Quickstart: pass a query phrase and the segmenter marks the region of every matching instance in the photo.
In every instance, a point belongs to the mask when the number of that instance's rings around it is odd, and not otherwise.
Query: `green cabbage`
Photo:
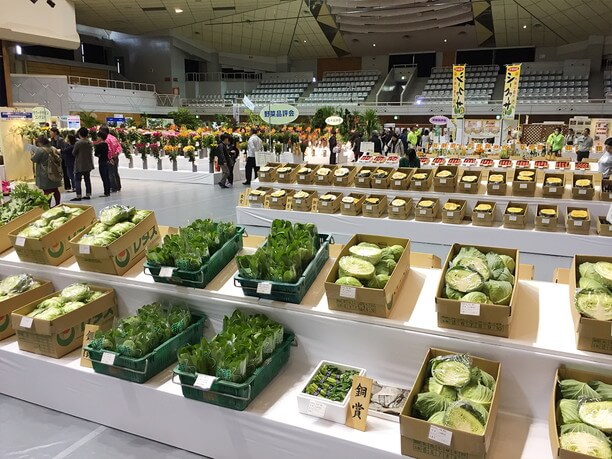
[[[476,257],[481,259],[486,262],[486,258],[484,254],[477,249],[473,247],[462,247],[458,253],[454,258],[450,264],[454,265],[458,264],[463,258],[472,258]]]
[[[489,389],[494,390],[496,385],[496,382],[494,377],[485,371],[481,369],[479,374],[478,383],[483,385],[489,388]]]
[[[145,218],[149,216],[152,212],[148,210],[137,210],[132,218],[132,223],[137,224],[144,220]]]
[[[571,399],[562,399],[558,401],[557,410],[557,417],[561,425],[582,422],[579,416],[578,409],[578,401]]]
[[[363,284],[357,279],[353,277],[347,276],[345,277],[341,277],[337,280],[336,280],[335,284],[340,285],[352,286],[357,287],[363,287]]]
[[[597,320],[608,321],[612,320],[612,296],[607,289],[598,289],[594,290],[590,289],[583,289],[576,294],[575,305],[578,311],[586,316]]]
[[[458,396],[460,400],[468,401],[473,403],[478,404],[489,410],[493,399],[493,391],[487,387],[479,384],[471,383],[461,388],[458,392]]]
[[[86,303],[78,301],[71,301],[66,303],[63,307],[64,314],[68,313],[80,308],[86,304]]]
[[[429,377],[424,387],[424,391],[428,392],[432,392],[440,395],[446,398],[450,401],[457,401],[457,391],[454,387],[447,386],[440,384],[434,377]]]
[[[63,206],[57,206],[41,214],[40,219],[52,220],[58,218],[67,216],[67,207]]]
[[[387,283],[390,277],[388,275],[384,274],[376,274],[375,276],[368,280],[367,285],[368,288],[381,289],[383,289]]]
[[[573,379],[565,379],[558,382],[561,393],[563,399],[570,399],[577,400],[581,398],[594,399],[600,398],[599,397],[598,393],[586,383],[581,382]]]
[[[111,226],[123,221],[126,221],[130,220],[135,216],[136,210],[135,208],[130,206],[117,205],[113,205],[105,208],[100,211],[99,218],[103,224]]]
[[[430,423],[435,424],[442,426],[444,426],[444,418],[445,414],[444,410],[439,412],[435,413],[430,417],[426,420]]]
[[[515,272],[515,268],[516,264],[514,259],[507,255],[499,255],[500,257],[503,261],[505,265],[511,273],[512,274],[516,273]]]
[[[483,291],[489,298],[493,304],[502,305],[509,305],[511,300],[513,286],[510,282],[504,281],[500,281],[490,280],[485,282],[483,286]]]
[[[594,389],[602,400],[612,401],[612,385],[604,383],[600,381],[589,381],[589,386]]]
[[[116,238],[118,238],[126,233],[135,227],[135,224],[129,221],[125,221],[127,222],[121,222],[114,225],[109,229],[109,233]]]
[[[353,256],[364,260],[369,262],[374,265],[378,263],[382,258],[382,250],[378,247],[368,243],[360,243],[362,244],[355,245],[349,248],[349,253]]]
[[[88,231],[89,235],[97,235],[103,233],[107,231],[109,227],[106,225],[102,223],[98,222]]]
[[[609,288],[612,288],[612,263],[608,262],[600,261],[595,264],[594,269],[597,274],[602,280],[604,285]]]
[[[462,266],[470,269],[476,272],[486,281],[490,279],[491,273],[488,267],[486,262],[481,258],[477,257],[463,257],[457,264],[457,266]]]
[[[375,274],[375,268],[373,264],[360,258],[349,256],[345,256],[339,259],[339,266],[342,271],[342,277],[351,276],[349,277],[354,277],[360,280],[367,280],[372,278]]]
[[[579,285],[578,283],[579,288],[583,289],[600,290],[605,289],[605,286],[599,282],[591,278],[587,277],[581,277],[579,280]]]
[[[578,413],[580,418],[584,423],[592,426],[608,434],[612,433],[612,401],[604,401],[596,400],[582,399],[578,401]]]
[[[594,428],[582,423],[574,423],[561,426],[560,433],[559,442],[561,449],[588,455],[601,459],[608,459],[612,458],[612,447],[609,439],[601,432]]]
[[[414,408],[420,415],[422,417],[426,419],[430,417],[434,414],[441,411],[445,411],[451,402],[446,398],[434,392],[427,392],[423,393],[419,393],[414,404]]]
[[[459,401],[451,404],[445,412],[444,425],[451,428],[464,431],[478,435],[483,435],[485,430],[486,421],[488,416],[486,410],[483,408],[471,403],[463,401]]]
[[[447,284],[445,287],[445,294],[446,298],[452,299],[455,300],[461,300],[464,295],[463,293],[453,289]]]
[[[504,281],[508,282],[513,285],[514,285],[515,281],[515,276],[511,273],[509,269],[504,267],[504,269],[495,276],[494,275],[494,280],[500,281]]]
[[[398,262],[402,255],[404,251],[404,247],[400,245],[393,245],[382,249],[383,258],[392,257],[396,263],[397,262]]]
[[[63,289],[60,293],[60,297],[68,301],[88,301],[92,294],[92,290],[90,288],[87,284],[79,283],[75,283]]]
[[[390,258],[385,258],[384,255],[380,262],[375,265],[375,274],[383,274],[390,275],[393,271],[397,264],[394,259]]]
[[[450,355],[437,357],[430,361],[431,369],[431,373],[434,379],[440,384],[459,388],[467,385],[470,381],[472,374],[472,368],[471,359],[466,354],[454,354]]]
[[[465,267],[457,266],[447,270],[445,277],[446,284],[450,286],[453,289],[463,293],[467,293],[479,290],[483,287],[484,280],[480,274]]]
[[[480,292],[471,292],[461,297],[461,301],[467,302],[478,303],[486,304],[491,302],[490,301],[489,299],[484,293]]]
[[[497,254],[493,252],[488,252],[486,255],[486,263],[491,273],[491,277],[497,280],[497,279],[500,274],[506,267],[506,266],[502,258]]]

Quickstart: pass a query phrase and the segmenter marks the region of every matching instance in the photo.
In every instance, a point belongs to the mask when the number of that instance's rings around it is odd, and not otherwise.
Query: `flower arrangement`
[[[147,144],[145,143],[140,142],[134,144],[135,151],[140,155],[143,161],[146,160],[147,156]]]
[[[160,159],[161,154],[161,150],[160,145],[156,142],[149,144],[149,153],[156,159]]]
[[[49,128],[45,126],[46,127],[41,127],[35,123],[30,123],[26,124],[20,125],[11,129],[12,133],[26,138],[30,140],[34,140],[41,136],[48,135]]]
[[[194,163],[196,159],[195,151],[195,147],[191,145],[186,145],[188,146],[183,147],[183,151],[184,157],[186,157],[189,161],[190,162]]]
[[[177,160],[179,153],[179,148],[175,146],[169,145],[165,145],[163,148],[164,152],[169,159],[173,162]]]

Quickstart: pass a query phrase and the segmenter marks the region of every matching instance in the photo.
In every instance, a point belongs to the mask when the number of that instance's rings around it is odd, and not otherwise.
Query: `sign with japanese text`
[[[32,120],[34,115],[30,112],[20,112],[14,111],[16,112],[1,112],[0,114],[0,118],[3,120],[10,120],[19,119]]]
[[[288,104],[268,104],[261,110],[260,115],[263,121],[269,124],[280,125],[290,123],[296,120],[299,116],[299,112],[297,108]]]
[[[502,119],[514,119],[516,109],[518,94],[520,76],[521,64],[514,64],[512,65],[508,65],[506,69],[505,83],[504,87],[502,109]]]
[[[453,68],[452,97],[452,114],[453,118],[463,118],[465,113],[465,85],[466,65],[454,65]]]
[[[45,107],[40,106],[32,109],[32,122],[39,124],[51,123],[51,114],[50,110]]]
[[[85,346],[89,344],[93,339],[96,331],[98,331],[100,327],[97,325],[90,324],[86,324],[83,336],[83,341],[82,354],[80,364],[81,366],[91,368],[92,364],[87,351],[85,351]]]
[[[325,121],[327,125],[334,126],[339,125],[343,123],[343,118],[339,116],[331,116],[327,118],[326,119]]]
[[[373,380],[363,376],[355,375],[353,378],[353,382],[350,394],[349,405],[346,422],[345,424],[349,427],[359,430],[364,431],[366,430],[366,423],[371,396]]]
[[[434,125],[446,125],[449,121],[449,120],[446,116],[442,116],[438,115],[439,116],[434,116],[429,119],[429,122]]]

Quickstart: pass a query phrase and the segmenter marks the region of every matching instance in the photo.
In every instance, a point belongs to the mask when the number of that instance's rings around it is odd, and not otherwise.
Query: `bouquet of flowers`
[[[189,161],[190,162],[195,162],[196,158],[195,151],[195,147],[191,145],[186,145],[188,146],[183,147],[183,151],[184,157],[186,157]]]

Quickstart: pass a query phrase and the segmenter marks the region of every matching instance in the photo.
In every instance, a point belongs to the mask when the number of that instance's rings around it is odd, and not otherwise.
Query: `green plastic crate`
[[[177,352],[179,348],[199,342],[202,338],[206,316],[192,314],[192,324],[186,329],[160,345],[147,355],[140,358],[130,358],[111,351],[93,349],[87,345],[83,347],[89,354],[95,372],[142,384],[177,361]],[[113,365],[103,364],[101,360],[104,352],[116,355]]]
[[[197,378],[197,374],[181,371],[176,365],[173,376],[173,382],[181,385],[184,397],[243,412],[251,402],[271,381],[279,372],[289,359],[291,345],[294,341],[295,337],[293,333],[285,333],[283,341],[253,374],[243,383],[236,383],[220,380],[215,381],[207,392],[193,385]]]
[[[236,255],[243,247],[243,236],[246,230],[242,227],[237,227],[236,235],[228,241],[216,252],[212,255],[206,264],[196,271],[181,270],[177,268],[173,269],[172,277],[159,277],[161,267],[152,265],[147,262],[144,263],[144,270],[145,274],[152,275],[156,282],[171,284],[203,289],[210,282],[211,282]]]
[[[244,278],[237,274],[234,278],[235,285],[242,287],[244,295],[285,302],[299,304],[306,294],[329,258],[329,244],[333,242],[332,235],[319,234],[320,242],[320,247],[315,256],[304,271],[296,284]],[[256,292],[259,283],[268,283],[272,286],[270,294]]]

